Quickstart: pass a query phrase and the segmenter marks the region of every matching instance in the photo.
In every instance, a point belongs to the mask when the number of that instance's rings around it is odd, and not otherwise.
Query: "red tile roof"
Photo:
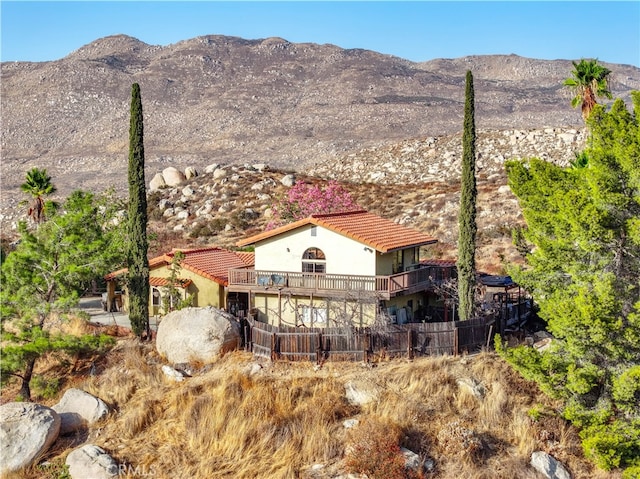
[[[234,252],[220,248],[207,248],[195,250],[183,250],[185,257],[181,264],[182,268],[189,270],[204,277],[208,278],[222,285],[228,285],[228,270],[231,268],[242,268],[253,265],[253,261],[250,261],[245,254],[244,258]],[[173,258],[174,252],[168,254]]]
[[[244,246],[264,240],[309,224],[321,226],[362,243],[380,252],[384,253],[395,250],[435,243],[438,239],[414,229],[406,227],[363,210],[345,212],[313,215],[304,219],[264,232],[238,242],[237,246]]]
[[[241,268],[253,266],[254,262],[254,254],[247,252],[240,252],[238,253],[217,247],[204,248],[187,250],[175,250],[149,260],[149,265],[151,269],[159,266],[171,264],[176,252],[180,251],[184,254],[184,258],[181,263],[182,268],[193,272],[201,276],[212,280],[224,286],[228,285],[228,270],[231,268]],[[126,268],[108,274],[104,277],[108,280],[112,279],[127,272]]]
[[[169,281],[167,278],[157,277],[150,277],[149,282],[150,286],[157,287],[165,287],[169,285]],[[186,279],[178,279],[176,286],[183,288],[188,287],[193,281]]]

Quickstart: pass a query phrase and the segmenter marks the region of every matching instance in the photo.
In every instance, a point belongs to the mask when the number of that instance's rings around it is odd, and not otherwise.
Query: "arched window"
[[[303,255],[302,260],[302,272],[325,273],[326,271],[326,259],[323,251],[318,248],[313,247],[306,250]]]
[[[152,305],[155,306],[161,306],[161,295],[160,291],[156,288],[152,288]]]

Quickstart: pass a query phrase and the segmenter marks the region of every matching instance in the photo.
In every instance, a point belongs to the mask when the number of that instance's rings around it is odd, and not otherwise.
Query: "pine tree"
[[[149,266],[147,254],[148,244],[146,229],[147,225],[147,211],[146,188],[144,167],[143,122],[142,104],[139,84],[133,83],[132,88],[130,115],[130,139],[128,172],[129,192],[127,255],[128,273],[129,313],[130,320],[134,334],[142,338],[145,333],[149,337]]]
[[[640,92],[631,92],[635,112],[628,111],[622,100],[616,100],[608,112],[603,105],[595,105],[587,121],[591,134],[584,154],[588,160],[582,168],[564,168],[540,159],[507,162],[509,186],[518,198],[527,225],[520,238],[527,263],[527,268],[513,268],[511,273],[515,280],[531,292],[539,307],[539,316],[547,322],[547,329],[556,338],[548,349],[542,352],[530,347],[504,348],[498,343],[498,351],[527,378],[536,381],[544,392],[563,401],[562,416],[580,427],[585,454],[604,469],[628,467],[640,472],[640,305],[640,123]]]
[[[97,352],[109,344],[109,338],[91,335],[79,336],[50,332],[45,323],[52,312],[62,317],[77,303],[79,295],[88,288],[91,281],[106,273],[122,260],[121,231],[111,221],[113,212],[104,207],[106,199],[96,199],[91,193],[75,191],[62,206],[63,214],[56,214],[42,222],[37,229],[28,229],[24,221],[19,224],[20,241],[15,249],[9,252],[0,269],[0,326],[2,334],[2,354],[0,358],[0,378],[3,383],[13,377],[21,380],[20,395],[23,400],[31,400],[30,386],[37,360],[47,353],[60,352],[75,354],[82,352]]]
[[[462,174],[461,194],[459,216],[458,257],[457,265],[458,275],[458,286],[459,316],[461,320],[473,319],[475,306],[474,302],[476,281],[475,256],[475,238],[477,229],[476,220],[476,201],[477,193],[475,171],[475,142],[476,138],[474,112],[474,96],[473,79],[471,71],[467,71],[466,80],[463,141]]]

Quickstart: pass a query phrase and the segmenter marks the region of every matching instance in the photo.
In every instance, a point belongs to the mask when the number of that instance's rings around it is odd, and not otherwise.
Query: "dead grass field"
[[[106,401],[114,411],[108,419],[91,430],[88,437],[72,437],[58,442],[47,458],[49,467],[34,467],[16,476],[27,479],[63,477],[65,455],[84,441],[100,445],[131,472],[127,477],[178,478],[332,478],[345,473],[348,456],[362,438],[366,423],[372,432],[366,434],[393,437],[398,444],[434,461],[436,470],[423,476],[442,479],[537,478],[537,474],[528,464],[531,452],[544,449],[566,464],[575,479],[618,478],[616,474],[596,470],[583,458],[576,430],[555,415],[555,404],[542,395],[533,384],[523,380],[493,353],[456,357],[440,357],[387,361],[372,364],[327,362],[320,369],[312,363],[258,363],[248,352],[231,353],[182,383],[170,382],[161,372],[162,361],[151,346],[123,339],[98,367],[98,374],[69,381]],[[378,393],[377,400],[360,407],[347,402],[344,384],[351,379]],[[367,458],[373,468],[383,455],[374,449]],[[354,417],[361,424],[354,429],[345,429],[343,421]],[[480,394],[460,385],[460,381],[478,385]]]

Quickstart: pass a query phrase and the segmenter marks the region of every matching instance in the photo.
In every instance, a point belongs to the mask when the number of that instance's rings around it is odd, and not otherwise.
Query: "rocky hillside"
[[[314,183],[325,181],[318,178],[335,178],[344,184],[359,205],[386,218],[433,234],[441,241],[438,247],[429,249],[428,255],[452,257],[456,254],[461,139],[458,134],[419,141],[408,141],[387,147],[361,151],[347,162],[334,165],[318,165],[308,174],[278,170],[265,164],[223,165],[213,164],[200,171],[198,176],[155,189],[157,178],[150,179],[152,190],[149,201],[153,229],[158,232],[154,253],[162,252],[166,245],[179,246],[214,244],[231,247],[240,239],[262,230],[270,218],[272,207],[294,181]],[[478,180],[479,266],[486,271],[499,273],[505,260],[518,262],[519,258],[511,243],[511,229],[522,221],[517,201],[506,184],[504,160],[537,156],[565,165],[584,144],[584,132],[580,130],[519,130],[497,131],[480,134],[478,138]]]
[[[306,173],[283,170],[267,164],[211,164],[201,168],[188,167],[189,179],[182,175],[168,186],[158,188],[156,176],[147,177],[150,189],[149,202],[152,235],[151,254],[159,254],[171,248],[214,244],[233,248],[238,240],[263,229],[269,220],[272,207],[287,190],[292,172],[296,182],[321,182],[325,179],[336,179],[345,185],[359,205],[379,215],[432,234],[439,239],[439,245],[425,254],[452,258],[456,253],[461,147],[461,136],[457,134],[403,142],[358,151],[341,162],[315,163]],[[511,243],[510,229],[521,223],[521,214],[516,200],[506,185],[504,162],[509,159],[537,156],[565,165],[584,144],[584,130],[549,129],[542,130],[506,130],[481,132],[477,139],[479,199],[478,205],[479,241],[478,261],[481,268],[489,272],[500,272],[504,261],[518,261],[519,257]],[[17,208],[5,213],[6,233],[24,213],[24,208]]]
[[[333,45],[295,44],[280,38],[252,40],[212,35],[195,38],[164,47],[148,45],[133,38],[120,35],[99,39],[56,61],[38,63],[6,62],[1,65],[2,113],[2,210],[9,210],[25,172],[34,166],[47,167],[63,196],[75,188],[98,190],[111,186],[124,192],[128,147],[130,86],[134,81],[141,84],[145,119],[145,147],[148,170],[151,175],[169,165],[201,167],[214,162],[222,164],[266,163],[284,169],[306,170],[310,164],[343,164],[363,149],[383,148],[405,140],[419,141],[460,131],[465,71],[471,67],[475,75],[477,129],[482,130],[549,128],[574,128],[582,124],[579,112],[568,107],[568,93],[560,85],[571,69],[569,60],[543,61],[512,56],[484,56],[416,63],[366,50],[346,50]],[[640,88],[640,69],[631,66],[607,65],[613,72],[614,96],[626,98],[630,90]]]

